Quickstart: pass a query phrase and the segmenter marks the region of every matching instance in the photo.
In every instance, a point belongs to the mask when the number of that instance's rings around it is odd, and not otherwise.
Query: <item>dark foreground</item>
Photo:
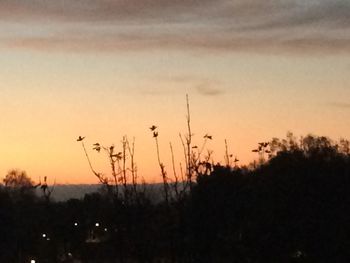
[[[252,169],[214,165],[204,173],[198,173],[191,189],[178,195],[172,193],[167,202],[163,201],[157,203],[149,201],[147,192],[139,191],[116,196],[107,192],[88,194],[81,200],[73,199],[63,202],[54,202],[48,198],[37,196],[30,189],[1,186],[0,191],[0,262],[10,263],[21,262],[29,262],[33,259],[36,263],[51,262],[180,262],[226,262],[249,263],[272,262],[350,262],[350,157],[348,149],[315,137],[309,144],[297,145],[290,142],[280,142],[275,155],[268,161]]]

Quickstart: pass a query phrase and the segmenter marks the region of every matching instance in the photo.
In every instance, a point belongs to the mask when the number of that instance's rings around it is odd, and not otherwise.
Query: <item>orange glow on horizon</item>
[[[266,3],[257,5],[240,2],[231,3],[220,1],[214,5],[193,5],[192,1],[167,1],[168,7],[162,1],[142,3],[145,13],[138,11],[136,2],[115,1],[113,10],[106,8],[110,1],[101,2],[88,1],[80,6],[67,1],[54,3],[27,3],[25,9],[21,0],[8,4],[0,3],[0,12],[3,22],[0,26],[0,125],[0,180],[11,168],[24,169],[33,180],[48,176],[49,182],[64,183],[97,183],[98,181],[91,172],[80,144],[75,141],[78,136],[83,136],[93,164],[100,172],[110,173],[108,160],[104,154],[91,151],[92,145],[97,142],[107,146],[113,144],[120,150],[122,136],[135,137],[135,157],[139,176],[150,182],[160,181],[155,144],[149,129],[153,123],[159,127],[160,156],[171,178],[172,171],[169,141],[173,144],[177,169],[184,160],[179,133],[186,134],[186,103],[185,94],[189,94],[194,145],[201,145],[204,134],[213,135],[213,141],[208,142],[207,149],[212,150],[214,162],[224,162],[225,147],[224,140],[228,140],[229,151],[240,160],[240,164],[247,164],[257,158],[251,151],[258,142],[277,137],[282,138],[290,130],[297,136],[309,134],[324,135],[336,140],[350,135],[350,127],[348,122],[350,89],[348,27],[340,24],[348,19],[343,13],[327,12],[314,21],[306,17],[303,24],[284,17],[285,5]],[[296,17],[308,16],[309,12],[299,12],[304,8],[313,8],[312,4],[299,4],[291,11]],[[282,21],[270,28],[263,5]],[[325,15],[332,22],[333,29],[321,21]],[[203,20],[203,13],[212,18]]]

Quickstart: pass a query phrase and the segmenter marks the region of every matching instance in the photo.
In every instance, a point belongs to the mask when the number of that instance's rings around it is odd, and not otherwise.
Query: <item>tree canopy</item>
[[[34,183],[30,177],[29,177],[25,171],[21,171],[16,169],[13,169],[9,171],[8,172],[3,180],[4,183],[6,187],[21,188],[30,188],[34,187]]]

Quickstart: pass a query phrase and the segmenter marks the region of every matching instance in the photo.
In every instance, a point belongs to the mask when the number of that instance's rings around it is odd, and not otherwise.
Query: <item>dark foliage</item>
[[[350,160],[349,151],[344,140],[337,144],[324,137],[309,136],[297,142],[290,133],[286,140],[274,139],[270,144],[272,156],[269,160],[253,170],[219,166],[214,166],[210,174],[200,174],[191,191],[180,199],[169,202],[152,203],[142,194],[131,202],[104,194],[97,193],[86,195],[83,200],[73,199],[66,202],[49,202],[43,198],[35,197],[32,193],[7,187],[0,187],[0,262],[30,262],[31,257],[40,262],[198,262],[240,262],[244,263],[279,262],[350,262]]]

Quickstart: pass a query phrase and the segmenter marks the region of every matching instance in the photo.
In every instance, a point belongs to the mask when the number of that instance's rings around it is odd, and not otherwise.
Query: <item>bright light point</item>
[[[78,226],[78,223],[76,222],[75,221],[74,226]]]
[[[104,231],[107,232],[109,230],[106,228],[104,228]]]
[[[50,238],[45,239],[48,241],[50,241]]]
[[[95,226],[98,227],[101,225],[98,223],[96,223]]]
[[[32,259],[30,262],[31,263],[36,263],[36,261]]]
[[[46,236],[45,232],[43,235],[42,233],[42,237],[45,238]]]

